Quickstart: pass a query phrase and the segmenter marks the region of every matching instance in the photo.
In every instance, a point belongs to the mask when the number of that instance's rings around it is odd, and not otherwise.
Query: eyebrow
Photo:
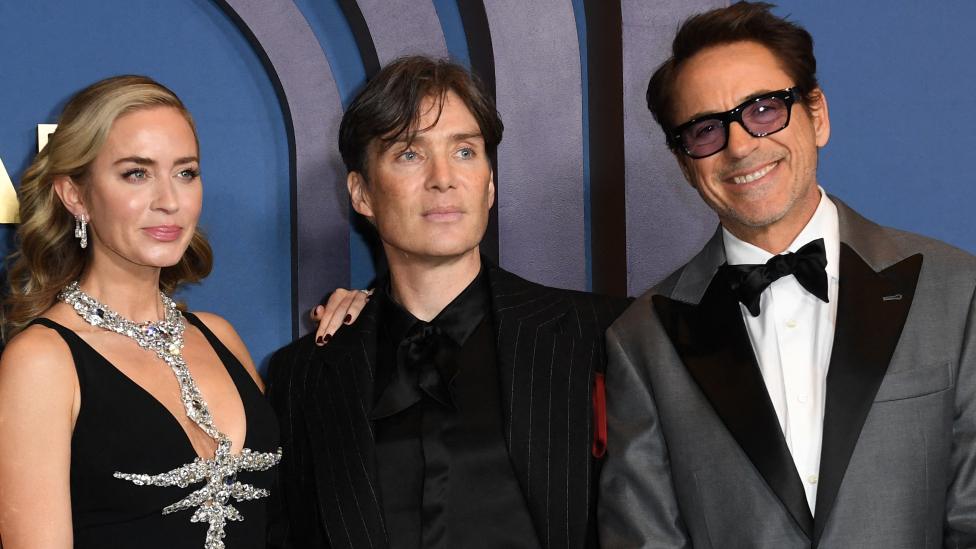
[[[450,140],[454,142],[475,139],[483,139],[483,135],[480,130],[476,131],[457,133],[450,135]],[[412,139],[403,138],[395,140],[392,144],[407,144],[415,142],[422,142],[426,141],[425,134],[423,133],[416,133]]]
[[[733,109],[751,100],[763,95],[774,92],[781,91],[783,89],[761,89],[743,98],[737,102]],[[686,119],[686,121],[679,124],[680,125],[701,118],[720,113],[728,112],[728,110],[724,111],[701,111]]]
[[[156,161],[150,158],[138,156],[129,156],[117,160],[113,163],[116,165],[129,162],[141,165],[152,165],[156,164]],[[174,165],[191,163],[199,161],[198,157],[194,156],[178,158],[174,163]]]

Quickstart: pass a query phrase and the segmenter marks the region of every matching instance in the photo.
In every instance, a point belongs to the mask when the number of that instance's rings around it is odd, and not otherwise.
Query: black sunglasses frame
[[[759,95],[746,101],[726,112],[714,113],[698,117],[671,129],[666,135],[669,147],[680,151],[685,155],[693,159],[699,159],[714,155],[727,148],[731,122],[738,122],[747,133],[754,137],[764,137],[778,132],[784,129],[790,124],[792,107],[800,95],[799,88],[794,86],[789,88]],[[786,120],[782,126],[772,131],[757,133],[753,133],[742,120],[742,112],[752,104],[771,98],[778,98],[784,101],[787,111]],[[715,120],[721,122],[725,131],[723,145],[709,154],[697,156],[691,153],[684,143],[681,135],[684,130],[704,120]]]

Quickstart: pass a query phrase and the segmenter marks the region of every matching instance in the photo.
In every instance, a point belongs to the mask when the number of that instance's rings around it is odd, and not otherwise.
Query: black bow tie
[[[827,264],[824,242],[822,238],[810,242],[794,252],[773,256],[764,264],[723,265],[731,290],[755,318],[760,312],[760,295],[772,283],[782,277],[792,274],[803,288],[826,303],[828,299],[828,283],[825,268]]]
[[[443,406],[454,407],[453,399],[449,386],[451,380],[457,372],[457,366],[454,359],[459,348],[454,340],[437,327],[426,323],[418,323],[400,343],[397,350],[396,370],[377,402],[371,414],[373,419],[378,419],[396,414],[410,407],[421,400],[425,393]]]

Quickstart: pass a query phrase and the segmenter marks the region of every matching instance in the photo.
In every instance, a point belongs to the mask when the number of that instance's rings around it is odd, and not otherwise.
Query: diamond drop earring
[[[75,224],[74,237],[80,239],[80,247],[83,249],[87,248],[88,241],[87,230],[88,218],[84,213],[79,215],[75,216]]]

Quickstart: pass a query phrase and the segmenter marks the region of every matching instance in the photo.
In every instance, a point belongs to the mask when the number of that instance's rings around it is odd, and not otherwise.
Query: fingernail
[[[324,344],[324,341],[322,336],[317,336],[316,339],[316,344],[320,346]]]
[[[321,314],[323,307],[322,305],[319,305],[314,308],[315,314]]]
[[[323,340],[323,344],[328,343],[332,337],[332,335],[327,333],[327,334],[324,335]]]
[[[352,319],[351,314],[347,314],[344,318],[343,323],[348,324],[350,323]]]

